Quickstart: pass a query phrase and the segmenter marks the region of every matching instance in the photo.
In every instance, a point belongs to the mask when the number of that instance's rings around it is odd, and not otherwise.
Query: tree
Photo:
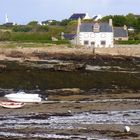
[[[134,17],[136,16],[131,13],[130,12],[127,16],[126,14],[127,26],[130,26],[135,27],[137,23],[137,19]]]
[[[11,33],[8,31],[4,32],[0,31],[0,41],[5,41],[10,40],[11,37]]]
[[[60,22],[60,26],[67,26],[71,20],[67,19],[65,19]]]
[[[32,28],[28,26],[24,25],[16,25],[18,26],[14,26],[12,30],[15,32],[28,32],[32,30]]]
[[[113,25],[116,26],[122,26],[127,25],[127,21],[125,16],[121,15],[113,15],[115,16],[110,15],[108,16],[103,17],[101,21],[104,22],[109,22],[109,19],[112,19],[113,21]]]
[[[27,24],[27,25],[34,26],[38,25],[38,21],[32,21]]]

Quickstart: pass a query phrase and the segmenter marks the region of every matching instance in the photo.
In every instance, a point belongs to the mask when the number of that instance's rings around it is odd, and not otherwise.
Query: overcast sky
[[[72,13],[83,13],[87,12],[91,16],[99,14],[103,15],[118,14],[124,14],[124,15],[128,13],[140,14],[140,0],[0,0],[0,24],[4,23],[5,21],[5,14],[7,13],[10,22],[16,22],[21,24],[25,24],[29,22],[34,20],[41,21],[51,19],[61,20],[64,19],[69,18]]]

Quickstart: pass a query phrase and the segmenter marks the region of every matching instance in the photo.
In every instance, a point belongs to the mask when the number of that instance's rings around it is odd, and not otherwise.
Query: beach
[[[138,57],[139,59],[140,55],[140,45],[116,45],[112,48],[95,48],[94,52],[93,49],[80,46],[74,47],[70,47],[66,45],[54,45],[35,43],[14,43],[6,42],[8,43],[3,42],[5,43],[0,43],[0,60],[22,60],[20,61],[27,60],[36,61],[40,59],[37,55],[38,53],[43,59],[43,55],[49,58],[50,55],[50,58],[59,58],[59,56],[63,56],[65,55],[69,57],[71,56],[76,57],[85,57],[85,58],[89,56],[91,58],[95,58],[97,55],[113,57]]]
[[[19,109],[8,109],[0,107],[0,139],[5,140],[20,140],[29,139],[34,140],[51,139],[53,140],[58,139],[83,140],[81,139],[114,140],[139,140],[140,138],[140,109],[139,69],[139,47],[129,48],[133,53],[127,53],[125,47],[119,48],[104,48],[96,49],[94,54],[92,49],[82,48],[69,48],[65,46],[41,47],[28,48],[22,47],[22,43],[21,46],[13,48],[8,48],[0,47],[1,73],[1,86],[0,91],[1,95],[0,100],[4,100],[3,95],[13,92],[22,87],[29,93],[40,93],[46,96],[46,100],[39,103],[26,103],[25,106]],[[48,65],[66,64],[83,64],[85,65],[84,69],[72,69],[72,71],[68,71],[69,67],[64,69],[56,69],[48,68]],[[130,132],[125,132],[125,126],[130,126]]]

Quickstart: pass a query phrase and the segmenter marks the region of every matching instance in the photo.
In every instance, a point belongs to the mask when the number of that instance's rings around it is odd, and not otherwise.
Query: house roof
[[[84,13],[76,13],[70,16],[72,17],[68,18],[71,20],[76,20],[80,18],[82,19],[87,15]]]
[[[126,30],[122,27],[114,27],[114,37],[128,37],[128,35],[127,30]]]
[[[70,40],[74,39],[76,34],[64,34],[64,38]]]
[[[96,23],[82,23],[80,26],[80,32],[93,32],[93,28]],[[107,23],[99,23],[99,32],[112,32],[112,27]]]

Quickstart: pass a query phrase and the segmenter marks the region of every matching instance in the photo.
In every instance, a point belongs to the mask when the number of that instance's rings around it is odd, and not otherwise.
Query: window
[[[95,44],[95,42],[91,42],[91,45],[94,46]]]
[[[101,41],[101,45],[106,45],[106,41]]]
[[[84,45],[88,45],[89,43],[89,41],[85,40],[84,43]]]

